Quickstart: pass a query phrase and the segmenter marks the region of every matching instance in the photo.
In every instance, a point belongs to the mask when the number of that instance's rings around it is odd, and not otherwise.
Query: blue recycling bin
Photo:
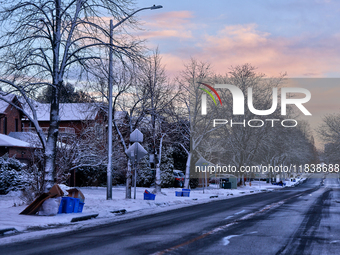
[[[182,191],[175,191],[175,195],[179,197],[183,196],[182,195]]]
[[[76,212],[81,213],[82,212],[84,205],[84,203],[80,202],[79,204],[78,211]]]
[[[190,195],[190,189],[182,189],[182,196],[185,197],[189,197]]]
[[[155,196],[157,195],[150,193],[144,193],[144,200],[155,200]]]
[[[81,203],[79,198],[66,197],[62,197],[62,199],[59,208],[58,213],[75,213],[82,212],[82,211],[84,204],[85,203]]]

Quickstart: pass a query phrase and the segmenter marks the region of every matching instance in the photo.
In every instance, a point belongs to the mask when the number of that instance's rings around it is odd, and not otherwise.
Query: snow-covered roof
[[[98,103],[60,103],[59,108],[59,113],[60,121],[74,121],[95,120],[101,108],[105,111],[108,108]],[[36,111],[38,121],[50,121],[50,104],[40,103],[32,99],[31,102]],[[32,115],[32,112],[28,104],[23,97],[18,97],[23,109],[28,115]],[[120,120],[124,119],[127,114],[127,111],[116,111],[114,117],[116,120],[120,119]],[[0,114],[4,112],[7,108],[10,105],[4,101],[0,99]],[[11,94],[7,95],[3,97],[10,101],[14,100],[15,95]]]
[[[30,132],[10,132],[8,136],[12,137],[13,138],[18,139],[22,141],[26,142],[30,144],[30,147],[37,148],[42,148],[41,142],[38,136],[38,134]],[[59,141],[57,141],[57,146],[58,148],[69,149],[72,147],[68,145]]]
[[[9,104],[1,99],[0,100],[0,114],[4,114],[9,105]],[[2,95],[0,94],[1,97],[9,101],[12,101],[14,99],[15,95],[11,94],[6,95]]]
[[[25,142],[29,143],[31,146],[29,147],[42,148],[41,142],[38,136],[38,134],[31,132],[10,132],[8,136],[12,137],[13,138],[18,139]]]
[[[31,145],[29,143],[22,141],[18,139],[16,139],[7,135],[1,134],[0,135],[0,147],[31,147]]]
[[[90,103],[61,103],[59,106],[60,121],[75,121],[90,120],[94,120],[98,114],[99,108],[96,104]],[[36,109],[38,121],[50,121],[50,104],[44,104],[37,102],[32,103]],[[29,113],[31,113],[31,111],[27,104],[24,104],[24,110]]]

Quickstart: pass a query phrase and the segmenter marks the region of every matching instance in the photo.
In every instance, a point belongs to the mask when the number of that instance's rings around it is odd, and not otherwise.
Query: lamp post
[[[114,25],[113,26],[113,21],[111,18],[110,23],[110,39],[109,62],[109,76],[108,80],[109,86],[109,101],[108,124],[108,154],[107,177],[107,200],[111,200],[112,198],[112,173],[111,169],[112,161],[112,110],[112,91],[113,81],[112,77],[113,61],[113,30],[131,17],[138,12],[149,9],[151,10],[163,8],[162,7],[161,5],[152,5],[154,6],[142,8],[135,11]]]

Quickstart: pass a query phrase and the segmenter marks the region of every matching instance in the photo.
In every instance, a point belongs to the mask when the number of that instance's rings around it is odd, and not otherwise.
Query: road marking
[[[242,213],[246,211],[247,210],[243,210],[241,211],[233,214],[236,215],[241,214]],[[224,219],[229,219],[235,216],[232,215],[230,216],[228,216]]]
[[[223,245],[225,245],[225,246],[229,244],[231,242],[228,240],[234,237],[239,236],[241,235],[229,235],[231,236],[224,237],[223,240]]]
[[[230,235],[226,237],[225,236],[222,240],[224,246],[225,244],[225,246],[229,244],[230,243],[229,239],[230,239],[237,236],[242,236],[246,234],[242,234],[240,235]],[[250,234],[254,234],[259,232],[257,231],[253,231],[253,232],[248,233]]]
[[[244,210],[241,211],[234,214],[237,215],[242,213],[246,211]]]

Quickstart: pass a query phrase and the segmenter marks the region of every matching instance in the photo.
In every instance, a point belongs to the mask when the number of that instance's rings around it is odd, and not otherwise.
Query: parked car
[[[184,187],[184,182],[185,176],[183,172],[179,170],[173,170],[173,175],[175,179],[174,186],[176,187],[180,187],[180,188]]]

